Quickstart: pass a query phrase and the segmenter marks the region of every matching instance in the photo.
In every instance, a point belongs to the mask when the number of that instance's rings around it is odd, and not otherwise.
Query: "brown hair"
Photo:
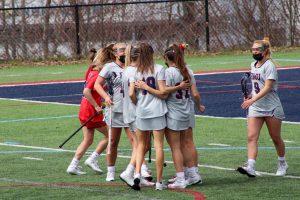
[[[183,44],[178,44],[180,45],[173,44],[165,50],[164,57],[166,59],[170,61],[175,63],[176,67],[180,70],[181,75],[183,76],[183,80],[191,80],[190,75],[186,66],[186,64],[184,60],[184,49],[185,49],[187,45]]]
[[[154,61],[153,57],[154,51],[152,47],[147,43],[141,43],[139,44],[140,54],[139,58],[137,61],[137,71],[143,74],[146,73],[150,72],[153,73],[154,71]]]
[[[133,62],[137,61],[140,54],[140,47],[136,45],[130,44],[128,45],[127,46],[125,52],[125,66],[129,66],[131,63],[132,62]]]
[[[91,48],[89,51],[88,56],[89,61],[92,62],[93,62],[93,61],[95,57],[97,52],[95,48]]]
[[[114,44],[111,44],[107,46],[98,50],[97,54],[94,59],[93,62],[97,67],[99,65],[102,66],[107,63],[110,62],[114,61],[116,59],[114,54],[113,51]]]

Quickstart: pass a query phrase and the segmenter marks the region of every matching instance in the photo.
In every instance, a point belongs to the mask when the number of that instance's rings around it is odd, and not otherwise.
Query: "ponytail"
[[[99,65],[102,66],[107,63],[110,62],[114,61],[116,58],[113,52],[113,50],[114,44],[111,44],[107,46],[98,50],[97,54],[94,59],[93,62],[97,67]]]
[[[89,51],[88,58],[90,62],[94,62],[93,61],[95,57],[97,52],[95,48],[91,48]]]
[[[186,44],[178,44],[180,45],[173,44],[165,50],[164,57],[171,61],[172,62],[174,62],[176,66],[180,71],[181,75],[183,76],[183,80],[188,80],[189,82],[191,78],[187,68],[186,65],[184,58],[184,50],[189,46]]]

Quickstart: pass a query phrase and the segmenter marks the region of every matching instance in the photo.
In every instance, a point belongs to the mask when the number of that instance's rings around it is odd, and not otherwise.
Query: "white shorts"
[[[136,123],[136,121],[134,121],[128,124],[129,126],[129,130],[130,128],[131,133],[135,133],[137,128]]]
[[[112,112],[112,124],[111,128],[112,127],[116,128],[129,127],[127,123],[126,125],[123,120],[123,113],[120,113]],[[110,113],[109,110],[106,110],[105,115],[105,121],[108,126],[110,126]]]
[[[250,106],[248,110],[248,116],[246,117],[273,117],[273,116],[278,119],[282,120],[286,117],[285,116],[282,106],[278,106],[274,109],[270,111],[259,111],[255,109],[251,106]]]
[[[194,129],[195,127],[195,114],[194,113],[190,115],[189,125],[189,129],[190,128]]]
[[[177,131],[187,130],[190,126],[190,120],[184,121],[174,119],[167,117],[167,128],[172,130]]]
[[[136,125],[137,129],[141,130],[142,131],[160,130],[164,129],[166,126],[166,120],[165,115],[162,116],[154,118],[142,118],[136,117]]]

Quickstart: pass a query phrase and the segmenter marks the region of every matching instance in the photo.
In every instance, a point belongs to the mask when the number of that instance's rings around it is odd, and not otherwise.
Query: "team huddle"
[[[115,181],[115,165],[117,157],[118,145],[123,127],[132,148],[131,159],[126,168],[120,175],[120,179],[133,189],[138,191],[142,187],[153,187],[157,190],[162,190],[168,188],[185,188],[190,185],[202,183],[198,167],[198,156],[193,139],[193,130],[195,126],[195,108],[201,112],[205,112],[205,107],[201,103],[201,99],[192,70],[187,67],[184,57],[185,44],[173,44],[165,50],[163,55],[167,68],[154,63],[153,57],[154,53],[153,48],[147,43],[140,43],[127,45],[122,43],[112,44],[97,51],[93,50],[91,57],[92,62],[87,70],[85,78],[85,85],[79,113],[79,117],[81,124],[87,123],[83,128],[84,139],[78,147],[74,157],[66,171],[70,174],[80,175],[84,174],[79,165],[80,160],[93,141],[94,131],[98,129],[105,137],[100,141],[95,150],[84,163],[97,173],[102,173],[97,160],[101,153],[106,149],[107,174],[106,181]],[[284,144],[280,136],[280,126],[284,114],[279,99],[273,104],[264,106],[265,97],[277,99],[277,87],[272,85],[277,83],[276,70],[272,70],[269,74],[265,83],[258,85],[261,91],[254,90],[251,97],[244,100],[242,107],[250,110],[248,118],[248,158],[247,165],[236,169],[241,173],[251,177],[255,176],[254,164],[257,152],[257,141],[261,126],[266,122],[278,153],[279,161],[278,175],[285,175],[287,166],[284,156]],[[163,181],[164,151],[164,137],[171,149],[176,175],[168,181],[168,186]],[[151,147],[151,134],[154,140],[156,175],[156,182],[152,182],[152,173],[149,169],[144,158]],[[269,68],[272,63],[264,51],[268,49],[258,49],[263,58],[257,61],[260,69]],[[264,105],[257,110],[257,105]],[[257,83],[253,80],[255,88]],[[263,69],[259,73],[265,73]],[[268,67],[264,66],[267,61]]]

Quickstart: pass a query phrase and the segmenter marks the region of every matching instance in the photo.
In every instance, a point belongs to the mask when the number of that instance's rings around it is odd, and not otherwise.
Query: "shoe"
[[[168,188],[175,189],[183,189],[187,187],[187,181],[184,179],[182,179],[176,178],[175,182],[171,184],[168,185]]]
[[[140,181],[140,186],[143,187],[151,187],[155,185],[155,183],[147,180],[148,179],[146,179],[142,177]]]
[[[285,161],[278,161],[278,168],[276,174],[276,176],[285,176],[288,168],[287,162]]]
[[[120,175],[120,179],[125,182],[128,186],[132,187],[134,184],[133,176],[128,174],[126,171],[123,171]]]
[[[187,185],[190,185],[188,186],[198,184],[202,184],[202,179],[200,175],[201,174],[194,172],[196,173],[189,173],[188,178],[186,179]]]
[[[177,177],[175,176],[171,177],[173,178],[168,179],[168,183],[174,183],[175,182]]]
[[[254,169],[254,167],[250,167],[248,164],[248,163],[247,161],[244,165],[237,168],[237,171],[242,174],[246,174],[247,176],[252,178],[255,177],[256,177],[255,167]]]
[[[86,165],[91,168],[91,169],[97,173],[102,174],[103,172],[99,167],[98,162],[97,160],[93,160],[89,158],[83,163]]]
[[[167,185],[163,184],[165,183],[160,182],[156,182],[155,186],[155,190],[161,190],[159,191],[166,189],[167,189]]]
[[[78,166],[70,165],[69,166],[66,171],[68,173],[72,175],[83,175],[87,173],[82,171],[81,172],[82,167]]]
[[[146,179],[146,180],[151,182],[153,179],[152,174],[151,176],[151,172],[148,168],[148,170],[141,170],[141,174],[142,178]]]
[[[139,191],[140,189],[140,183],[141,179],[139,178],[134,178],[134,185],[133,183],[132,189],[137,190]]]
[[[106,182],[107,181],[108,182],[116,180],[115,179],[115,172],[107,172]]]

